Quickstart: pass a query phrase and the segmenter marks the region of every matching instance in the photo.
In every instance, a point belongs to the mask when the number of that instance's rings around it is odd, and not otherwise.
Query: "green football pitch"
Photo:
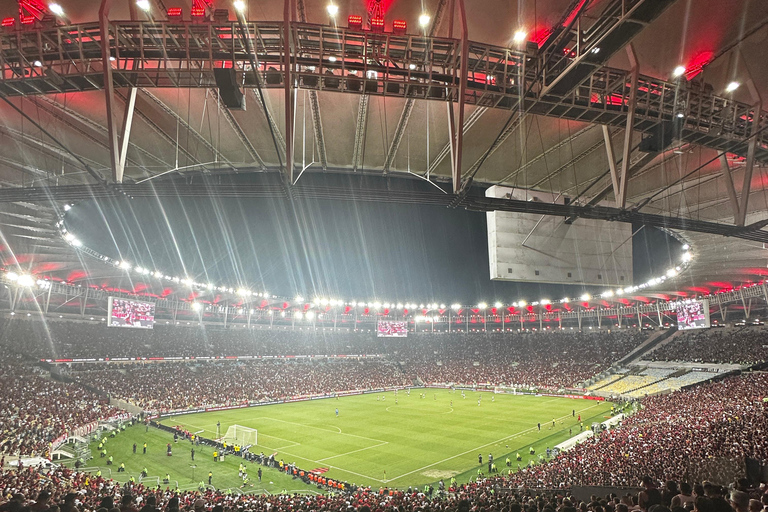
[[[507,473],[505,459],[509,455],[512,471],[517,469],[516,453],[522,454],[522,465],[580,431],[579,414],[586,430],[593,422],[603,421],[610,413],[611,404],[590,400],[524,395],[495,395],[489,392],[458,391],[413,389],[409,394],[405,391],[298,402],[232,410],[176,416],[162,421],[167,426],[177,425],[208,438],[216,438],[218,421],[222,436],[230,426],[235,424],[258,429],[258,446],[250,449],[296,465],[305,470],[321,470],[327,477],[364,485],[404,488],[432,483],[455,476],[460,483],[477,475],[478,468],[487,473],[487,454],[492,453],[499,472]],[[230,456],[223,462],[213,463],[211,447],[199,447],[194,464],[190,459],[190,444],[187,440],[174,445],[174,457],[165,457],[165,444],[172,441],[172,435],[153,428],[133,427],[107,442],[109,453],[115,453],[115,464],[125,461],[128,475],[147,467],[150,475],[165,475],[168,471],[183,489],[207,478],[208,470],[214,471],[216,487],[238,487],[239,483],[237,472],[240,459]],[[270,491],[292,490],[304,486],[274,470],[265,470],[263,481],[254,485]],[[147,457],[141,454],[143,441],[151,439]],[[132,442],[138,442],[138,455],[131,454]],[[529,457],[529,447],[534,447],[537,455]],[[253,482],[256,467],[248,471]],[[483,456],[483,466],[478,463],[478,454]],[[92,463],[104,464],[98,456]]]

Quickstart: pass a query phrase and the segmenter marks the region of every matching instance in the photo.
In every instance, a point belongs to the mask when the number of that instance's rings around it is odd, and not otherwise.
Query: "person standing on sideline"
[[[195,451],[193,447],[191,450],[191,460],[194,461],[195,453]]]
[[[339,409],[337,408],[336,407],[335,412],[336,417],[340,416],[339,415]]]

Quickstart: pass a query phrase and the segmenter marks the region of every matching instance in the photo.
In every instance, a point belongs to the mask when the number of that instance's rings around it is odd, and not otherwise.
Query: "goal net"
[[[240,446],[244,449],[257,444],[257,429],[247,427],[239,425],[230,425],[225,434],[221,439],[221,441],[225,441],[229,444],[236,444]]]

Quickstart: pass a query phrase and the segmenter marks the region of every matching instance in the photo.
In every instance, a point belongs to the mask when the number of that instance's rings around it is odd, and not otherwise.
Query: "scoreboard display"
[[[710,318],[708,301],[704,300],[688,300],[675,303],[675,308],[678,324],[678,330],[684,330],[706,328],[710,328]]]
[[[155,304],[131,299],[126,299],[113,297],[109,297],[109,302],[108,326],[113,327],[152,329],[155,321]]]
[[[377,337],[407,337],[407,323],[403,321],[391,321],[379,320],[377,328]]]

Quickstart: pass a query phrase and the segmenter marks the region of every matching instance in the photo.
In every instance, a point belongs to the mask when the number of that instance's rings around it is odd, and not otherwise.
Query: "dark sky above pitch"
[[[67,214],[67,225],[88,246],[106,255],[170,274],[235,287],[243,287],[282,296],[327,297],[361,301],[374,299],[396,302],[465,303],[550,299],[578,296],[585,291],[579,286],[500,282],[490,281],[485,213],[423,205],[354,201],[259,199],[217,199],[209,198],[126,199],[80,203]],[[634,238],[635,282],[640,283],[646,276],[662,274],[679,253],[679,244],[657,230],[642,228]]]

